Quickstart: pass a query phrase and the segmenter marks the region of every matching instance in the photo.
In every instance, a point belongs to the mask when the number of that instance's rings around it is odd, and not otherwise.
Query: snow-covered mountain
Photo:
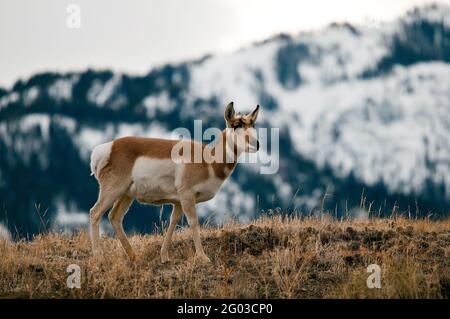
[[[18,81],[11,90],[0,90],[0,221],[22,233],[38,231],[42,226],[40,215],[53,216],[52,225],[63,226],[72,221],[86,222],[86,214],[96,197],[96,181],[89,177],[88,158],[93,146],[120,136],[131,135],[170,137],[170,132],[177,127],[193,128],[193,119],[203,119],[208,125],[223,127],[223,107],[230,101],[235,101],[236,108],[243,111],[261,105],[260,126],[280,128],[280,169],[275,175],[262,175],[249,164],[240,166],[215,199],[200,206],[199,212],[205,217],[212,213],[212,220],[221,221],[226,216],[235,216],[245,222],[264,209],[279,207],[311,212],[324,206],[338,215],[344,215],[353,207],[363,204],[378,214],[390,213],[394,208],[420,214],[448,214],[450,206],[450,8],[441,4],[416,8],[397,20],[374,27],[334,24],[316,32],[278,36],[227,55],[207,56],[199,60],[156,68],[145,76],[137,77],[105,71],[92,71],[64,74],[41,73],[25,81]],[[154,222],[159,223],[159,215],[142,213],[153,209],[135,205],[126,220],[128,229],[149,230]]]

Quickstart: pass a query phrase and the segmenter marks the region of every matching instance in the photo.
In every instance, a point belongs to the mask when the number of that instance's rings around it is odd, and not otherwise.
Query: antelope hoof
[[[203,264],[207,264],[211,263],[211,260],[204,254],[198,254],[195,256],[195,260]]]
[[[133,252],[134,253],[129,253],[128,255],[131,262],[136,263],[140,260],[139,259],[135,253]]]
[[[92,257],[96,260],[101,259],[103,256],[103,251],[99,248],[92,250]]]
[[[161,253],[161,261],[162,263],[166,263],[170,261],[170,260],[169,256],[167,252],[163,252],[165,253]]]

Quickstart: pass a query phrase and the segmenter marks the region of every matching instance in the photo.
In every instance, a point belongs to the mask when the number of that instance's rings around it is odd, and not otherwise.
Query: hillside
[[[203,298],[207,297],[228,298],[450,298],[450,220],[435,222],[429,220],[397,219],[379,219],[355,221],[336,221],[325,215],[322,219],[312,218],[285,217],[279,215],[271,217],[263,216],[248,226],[230,223],[220,228],[207,227],[202,229],[204,247],[212,262],[208,265],[197,265],[193,259],[194,251],[190,231],[184,228],[176,232],[170,262],[161,265],[159,254],[163,237],[159,235],[135,235],[130,239],[141,259],[134,265],[129,262],[117,239],[109,237],[102,240],[106,258],[96,261],[91,257],[89,241],[85,232],[77,233],[70,236],[54,233],[38,235],[30,242],[14,242],[0,241],[2,256],[0,263],[0,298]],[[78,264],[81,272],[81,289],[68,289],[66,285],[67,274],[66,269],[70,264]],[[368,289],[366,283],[368,275],[367,266],[371,264],[378,264],[381,268],[381,288]]]
[[[97,184],[89,174],[88,160],[91,149],[97,144],[125,135],[168,137],[173,129],[183,126],[193,131],[193,120],[202,119],[204,128],[211,126],[223,127],[223,107],[230,101],[234,101],[238,110],[245,111],[261,104],[260,127],[280,128],[279,159],[263,146],[261,153],[280,165],[277,174],[261,175],[254,165],[240,165],[215,199],[200,206],[199,214],[219,224],[232,218],[247,222],[258,216],[261,209],[292,208],[304,214],[327,208],[338,216],[352,214],[352,208],[363,206],[371,213],[386,217],[394,210],[411,215],[445,217],[450,210],[450,69],[450,8],[441,4],[414,9],[394,21],[383,24],[378,28],[346,24],[334,24],[314,32],[278,36],[226,55],[210,55],[198,60],[157,67],[144,76],[132,76],[107,70],[90,70],[65,74],[43,73],[17,81],[11,89],[0,89],[0,222],[13,233],[28,236],[48,228],[71,230],[87,225],[87,213],[97,197]],[[134,205],[125,220],[126,231],[151,232],[159,221],[158,208]],[[161,216],[166,219],[169,210],[165,208]]]

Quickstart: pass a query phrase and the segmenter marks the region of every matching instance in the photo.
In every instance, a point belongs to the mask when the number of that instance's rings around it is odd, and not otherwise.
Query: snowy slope
[[[406,210],[417,206],[417,210],[447,214],[450,208],[450,10],[447,6],[437,5],[414,9],[398,19],[375,28],[345,24],[334,24],[314,32],[278,36],[229,54],[212,56],[176,65],[164,65],[139,78],[107,71],[88,71],[65,74],[45,73],[16,83],[11,91],[0,90],[0,205],[0,221],[12,230],[13,226],[24,225],[22,232],[37,232],[40,223],[35,212],[37,206],[48,210],[55,223],[65,228],[72,218],[75,224],[86,223],[85,215],[96,198],[97,185],[89,175],[88,160],[91,149],[96,145],[121,136],[132,135],[170,137],[172,129],[186,127],[191,130],[194,119],[204,119],[204,127],[223,125],[223,107],[232,100],[239,111],[252,110],[257,103],[262,106],[259,123],[261,127],[280,128],[280,144],[279,171],[273,175],[260,175],[257,165],[241,165],[214,200],[200,205],[199,215],[217,222],[234,216],[244,223],[260,213],[260,209],[282,207],[309,212],[324,206],[340,215],[360,204],[362,193],[381,210],[390,212],[393,206]],[[159,215],[151,208],[134,206],[136,213],[127,215],[128,230],[149,231],[154,223],[159,224]],[[267,150],[261,150],[267,157],[273,155]]]
[[[397,35],[402,36],[403,27],[416,21],[427,21],[448,26],[450,11],[446,6],[432,6],[418,10],[414,10],[398,21],[383,25],[378,29],[344,25],[331,27],[316,33],[304,34],[288,39],[276,39],[255,47],[243,50],[230,56],[214,57],[197,66],[193,65],[190,94],[207,99],[215,95],[221,100],[234,99],[249,109],[259,101],[261,91],[254,73],[259,72],[265,92],[276,100],[278,107],[272,110],[262,109],[261,118],[270,121],[271,126],[288,128],[297,151],[322,167],[327,163],[338,176],[345,178],[351,171],[368,186],[382,181],[391,192],[420,194],[428,180],[446,185],[446,194],[450,197],[450,84],[450,64],[439,61],[422,62],[408,66],[396,66],[390,73],[368,78],[363,77],[364,72],[371,70],[389,53],[391,39]],[[276,78],[280,68],[277,64],[277,57],[284,48],[299,49],[303,55],[299,57],[296,67],[301,79],[298,85],[288,81],[284,85]]]

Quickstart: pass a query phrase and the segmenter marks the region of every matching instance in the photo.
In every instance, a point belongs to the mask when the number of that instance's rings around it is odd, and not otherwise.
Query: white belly
[[[207,201],[213,198],[220,188],[223,182],[223,181],[218,178],[215,177],[210,175],[208,179],[201,183],[193,187],[196,195],[196,202],[202,202]]]
[[[132,183],[129,189],[128,195],[135,198],[142,203],[156,204],[166,203],[174,201],[179,201],[179,197],[175,187],[175,176],[176,164],[169,159],[155,159],[142,157],[137,159],[133,167],[132,174]]]

